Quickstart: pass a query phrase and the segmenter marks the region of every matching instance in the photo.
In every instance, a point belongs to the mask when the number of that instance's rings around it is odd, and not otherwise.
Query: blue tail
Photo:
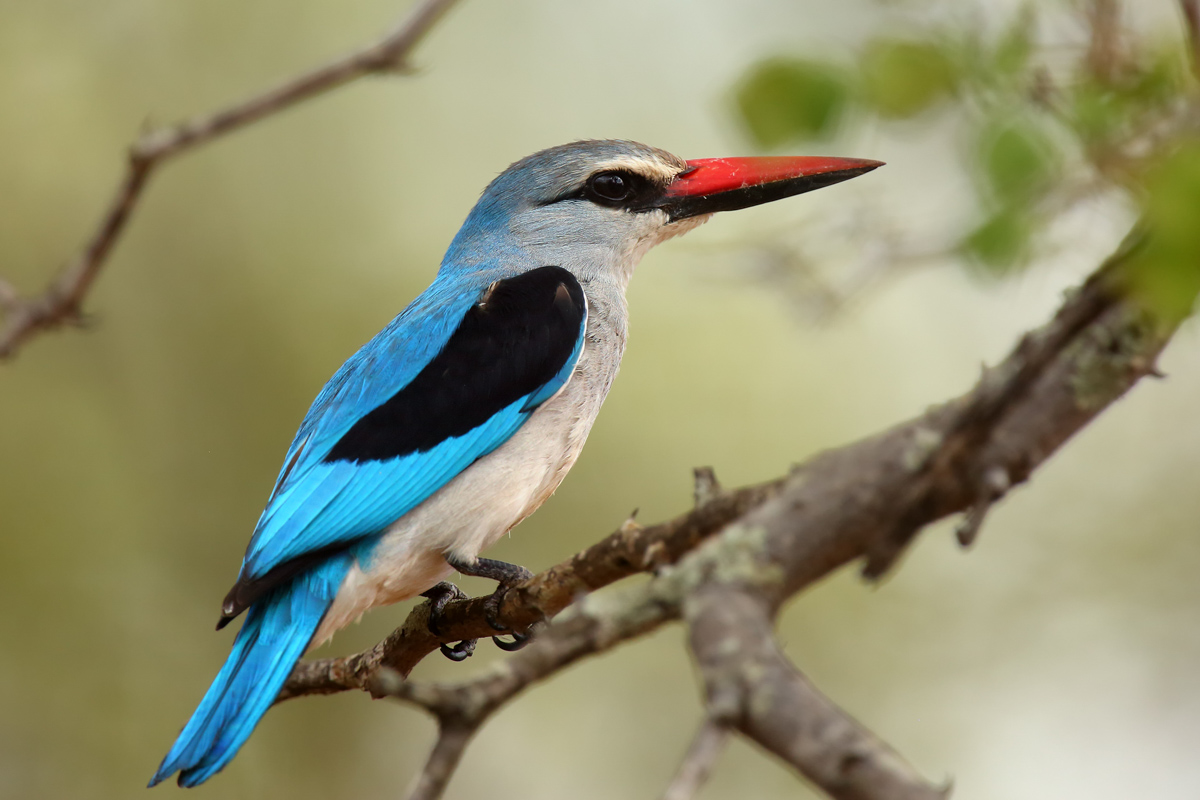
[[[179,786],[197,786],[228,765],[271,705],[294,666],[310,642],[354,559],[350,554],[335,555],[317,567],[265,595],[251,607],[225,664],[149,783],[152,787],[179,770]]]

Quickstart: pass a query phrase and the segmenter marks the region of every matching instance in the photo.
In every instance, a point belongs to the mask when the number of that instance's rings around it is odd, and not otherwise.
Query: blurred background
[[[90,299],[93,327],[34,339],[0,375],[0,798],[136,797],[224,659],[234,632],[211,630],[294,429],[327,376],[431,280],[444,248],[486,182],[520,156],[576,138],[631,137],[691,158],[787,150],[881,159],[887,168],[809,196],[718,218],[646,257],[630,291],[633,332],[623,369],[580,461],[552,501],[488,554],[541,570],[609,533],[637,506],[642,521],[659,521],[689,508],[692,466],[712,465],[726,486],[769,479],[816,452],[874,432],[963,391],[1122,239],[1137,210],[1087,136],[1116,136],[1022,112],[1028,76],[1065,81],[1075,110],[1111,111],[1113,90],[1078,77],[1094,34],[1082,3],[1039,2],[1036,21],[1014,1],[724,0],[463,0],[416,52],[414,77],[367,79],[187,155],[160,171]],[[1168,380],[1143,382],[995,509],[969,557],[954,546],[949,523],[927,532],[894,575],[872,587],[847,571],[794,599],[779,623],[788,652],[816,683],[934,779],[953,778],[958,799],[1200,797],[1200,491],[1200,330],[1188,321],[1161,359]],[[406,12],[407,0],[178,0],[0,2],[0,275],[33,292],[89,235],[122,170],[121,152],[141,127],[214,109],[382,35]],[[657,797],[702,716],[697,687],[678,626],[576,666],[503,710],[469,750],[448,797],[611,798]],[[289,702],[271,711],[232,766],[194,793],[213,798],[397,797],[426,757],[434,725],[415,710],[347,694]],[[1173,0],[1137,0],[1120,19],[1131,40],[1170,57],[1129,67],[1165,81],[1120,102],[1116,124],[1176,89],[1181,32]],[[704,799],[810,797],[778,762],[736,741],[720,761]],[[399,607],[374,612],[321,653],[347,654],[374,644],[406,616]],[[504,655],[485,642],[469,663],[427,658],[414,677],[453,681]]]

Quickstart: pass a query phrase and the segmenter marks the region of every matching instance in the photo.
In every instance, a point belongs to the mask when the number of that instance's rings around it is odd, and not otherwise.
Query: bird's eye
[[[635,182],[631,176],[620,172],[601,172],[591,177],[588,182],[587,187],[594,199],[610,202],[619,202],[629,199],[635,191]]]

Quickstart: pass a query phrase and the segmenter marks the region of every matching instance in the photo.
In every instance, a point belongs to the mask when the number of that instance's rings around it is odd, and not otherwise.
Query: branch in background
[[[819,692],[786,658],[772,636],[772,611],[753,590],[720,581],[693,594],[688,601],[689,640],[705,684],[710,712],[789,764],[835,800],[946,800],[948,789],[931,786],[894,751]]]
[[[439,720],[438,735],[431,753],[422,771],[418,776],[409,792],[409,800],[435,800],[441,796],[454,773],[468,744],[472,740],[476,727]]]
[[[123,231],[154,169],[167,159],[366,75],[404,70],[409,54],[456,0],[422,0],[404,24],[378,42],[228,108],[141,136],[129,149],[127,170],[99,225],[84,249],[41,295],[23,299],[8,282],[0,281],[0,308],[4,313],[4,324],[0,331],[0,360],[12,356],[24,342],[37,333],[80,321],[83,301]]]

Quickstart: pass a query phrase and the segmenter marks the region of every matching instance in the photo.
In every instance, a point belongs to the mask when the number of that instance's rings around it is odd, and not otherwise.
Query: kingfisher
[[[882,165],[872,160],[823,157],[757,157],[684,160],[663,150],[627,140],[588,140],[546,149],[514,163],[489,184],[452,241],[430,286],[337,370],[312,403],[297,432],[248,545],[236,582],[223,601],[217,629],[246,612],[229,657],[150,781],[152,787],[177,772],[180,787],[199,786],[229,763],[274,701],[299,658],[374,607],[426,595],[432,604],[429,627],[437,634],[441,608],[463,593],[445,580],[454,572],[498,582],[486,604],[489,623],[498,631],[508,630],[495,616],[504,593],[532,575],[524,567],[480,557],[480,553],[532,513],[554,492],[579,455],[618,369],[629,331],[625,291],[640,259],[654,245],[698,227],[716,212],[741,209],[841,182]],[[475,641],[441,646],[453,661],[471,655]],[[517,649],[529,635],[513,631],[513,640],[493,639],[505,649]]]

